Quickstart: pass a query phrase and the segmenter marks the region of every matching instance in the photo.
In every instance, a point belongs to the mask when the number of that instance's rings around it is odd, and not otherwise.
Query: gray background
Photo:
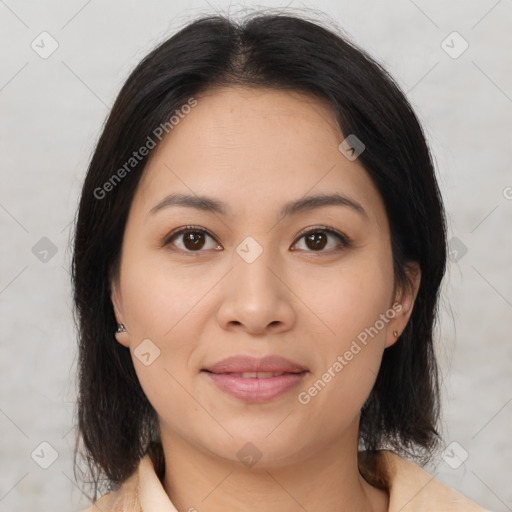
[[[71,227],[85,170],[106,115],[128,73],[149,50],[199,14],[222,12],[239,13],[248,8],[239,3],[194,1],[102,2],[98,0],[34,1],[0,0],[1,65],[0,70],[0,222],[2,233],[0,276],[1,337],[0,352],[0,512],[36,510],[58,512],[78,511],[89,505],[74,482],[72,463],[76,359],[76,341],[71,312],[71,295],[69,274]],[[452,253],[443,291],[438,333],[444,397],[444,439],[449,448],[429,469],[437,477],[489,509],[499,511],[512,510],[512,385],[510,333],[512,329],[512,283],[510,265],[512,253],[512,183],[511,164],[512,78],[510,50],[512,46],[512,0],[458,1],[397,0],[393,1],[326,1],[289,3],[296,10],[318,8],[388,68],[408,96],[423,123],[436,158],[440,184],[446,202]],[[49,36],[38,36],[45,30],[59,43],[56,52],[44,59],[31,46],[32,40],[40,53],[51,49]],[[39,466],[52,463],[53,448],[59,456],[46,470]],[[451,32],[456,31],[470,46],[459,56],[465,42]],[[267,8],[287,5],[267,2]]]

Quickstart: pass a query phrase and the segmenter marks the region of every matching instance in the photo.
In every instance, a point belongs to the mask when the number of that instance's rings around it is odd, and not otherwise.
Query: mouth
[[[216,387],[216,388],[224,393],[244,402],[251,403],[262,403],[270,401],[284,395],[300,384],[309,372],[306,370],[298,372],[236,372],[216,373],[206,370],[201,370]]]
[[[202,369],[201,373],[208,377],[208,382],[213,383],[217,390],[243,401],[251,403],[260,403],[269,401],[287,393],[293,388],[299,385],[309,371],[306,367],[296,362],[278,355],[255,356],[244,354],[239,354],[228,357]]]

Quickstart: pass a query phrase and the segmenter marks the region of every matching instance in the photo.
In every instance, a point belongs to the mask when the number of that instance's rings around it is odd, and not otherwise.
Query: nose
[[[223,281],[222,303],[217,313],[220,325],[226,330],[242,330],[253,335],[270,333],[274,334],[292,329],[296,321],[296,311],[294,307],[294,295],[287,281],[285,270],[279,265],[276,254],[271,254],[270,250],[265,249],[253,260],[244,256],[243,252],[234,254],[232,269]]]

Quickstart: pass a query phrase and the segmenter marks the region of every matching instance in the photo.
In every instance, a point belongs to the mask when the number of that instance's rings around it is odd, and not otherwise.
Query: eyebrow
[[[332,194],[323,194],[307,196],[297,200],[286,203],[282,208],[280,212],[280,218],[283,218],[307,211],[329,206],[340,206],[350,208],[368,220],[368,215],[364,208],[356,201],[340,193],[334,193]],[[228,206],[224,203],[214,198],[202,195],[190,195],[178,193],[174,193],[167,196],[150,210],[149,214],[153,215],[166,208],[175,206],[188,207],[203,211],[220,214],[226,216],[231,212]]]

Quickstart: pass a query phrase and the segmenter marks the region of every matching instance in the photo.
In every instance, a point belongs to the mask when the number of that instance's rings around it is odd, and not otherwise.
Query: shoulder
[[[421,467],[388,450],[381,450],[374,456],[373,461],[375,465],[374,469],[378,475],[379,479],[388,489],[390,498],[389,503],[389,512],[429,512],[450,510],[450,512],[489,512],[454,489],[437,480]]]
[[[365,464],[370,464],[374,466],[372,472],[378,476],[378,480],[387,487],[390,497],[389,512],[432,512],[436,511],[451,512],[489,512],[454,489],[440,482],[419,466],[388,450],[382,450],[366,458]]]

